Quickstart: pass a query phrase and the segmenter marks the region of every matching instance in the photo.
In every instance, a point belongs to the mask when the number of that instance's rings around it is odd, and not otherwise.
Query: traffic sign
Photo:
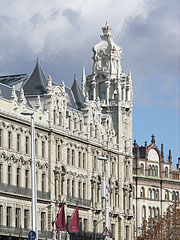
[[[36,232],[34,231],[30,231],[28,234],[28,240],[36,240]]]
[[[111,236],[110,232],[106,226],[102,234],[104,236]]]

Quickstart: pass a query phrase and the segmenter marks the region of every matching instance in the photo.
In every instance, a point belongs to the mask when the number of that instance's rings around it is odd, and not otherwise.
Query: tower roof
[[[36,65],[32,73],[26,81],[23,86],[25,96],[26,95],[41,95],[45,93],[46,93],[47,79],[40,66],[40,63],[38,59],[37,60]]]
[[[78,108],[82,108],[84,103],[84,95],[83,95],[79,86],[77,80],[76,76],[75,76],[73,84],[71,88],[72,91],[75,99],[76,101],[76,105],[77,103]]]

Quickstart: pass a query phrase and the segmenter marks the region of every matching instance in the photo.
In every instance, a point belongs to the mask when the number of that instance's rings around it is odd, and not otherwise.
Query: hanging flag
[[[69,226],[69,233],[76,233],[80,232],[79,223],[79,219],[78,206],[77,206],[75,211],[70,221]]]
[[[64,202],[62,206],[59,214],[56,221],[56,231],[66,231],[65,217],[64,206]]]

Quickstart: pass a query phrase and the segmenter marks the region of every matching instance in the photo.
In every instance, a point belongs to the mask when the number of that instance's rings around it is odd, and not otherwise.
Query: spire
[[[109,41],[112,41],[114,37],[112,34],[112,29],[110,25],[106,22],[106,23],[102,28],[103,35],[102,33],[101,38],[103,40]]]
[[[17,102],[17,97],[14,85],[13,84],[11,94],[11,98],[12,100]]]
[[[34,106],[38,109],[41,109],[41,105],[40,96],[38,94],[37,99],[36,106]]]
[[[24,91],[22,87],[20,90],[20,93],[19,102],[25,104],[26,103],[26,99],[24,95]]]
[[[155,137],[153,133],[151,137],[152,138],[151,141],[152,144],[155,144]]]
[[[168,158],[169,162],[172,162],[172,158],[171,149],[169,149],[169,154]]]
[[[46,90],[48,94],[52,92],[52,79],[50,75],[48,77],[48,81],[47,79],[48,83],[46,89]]]
[[[84,96],[81,91],[80,87],[79,87],[76,74],[74,76],[74,81],[72,86],[71,89],[74,96],[74,98],[79,109],[83,107],[84,101]]]
[[[161,144],[161,157],[164,158],[164,151],[163,144]]]
[[[40,65],[39,58],[37,58],[36,65],[32,73],[26,81],[23,86],[23,88],[25,95],[41,95],[45,93],[46,93],[47,81],[47,79],[44,74],[42,70]]]
[[[86,80],[85,67],[83,67],[82,71],[82,75],[81,88],[83,94],[85,97],[85,88]]]

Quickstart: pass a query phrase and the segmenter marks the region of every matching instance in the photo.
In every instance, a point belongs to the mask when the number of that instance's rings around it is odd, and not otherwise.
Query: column
[[[107,106],[109,104],[110,94],[110,90],[109,92],[110,86],[110,81],[109,80],[105,82],[106,90],[106,100]]]
[[[96,100],[96,82],[94,81],[92,82],[93,94],[93,100]]]

